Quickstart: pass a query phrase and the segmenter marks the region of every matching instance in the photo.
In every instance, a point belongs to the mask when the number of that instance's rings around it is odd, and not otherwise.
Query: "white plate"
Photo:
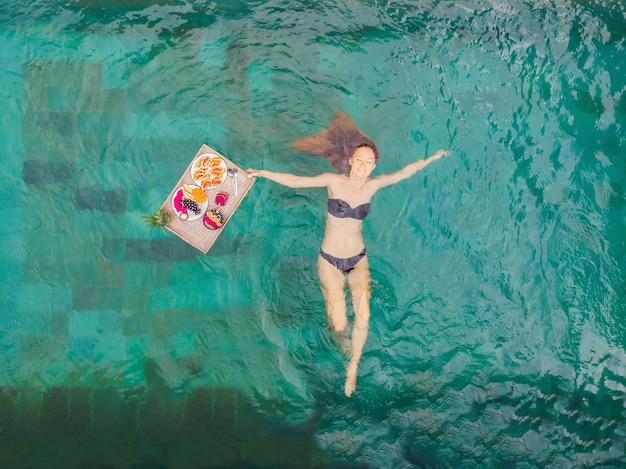
[[[227,178],[227,168],[226,161],[220,156],[214,153],[205,153],[198,156],[191,165],[191,176],[195,184],[206,190],[212,190],[221,186]],[[211,172],[212,168],[220,168],[221,176]],[[216,158],[220,160],[219,164],[212,163]]]
[[[192,221],[201,218],[204,214],[208,206],[208,199],[202,204],[198,203],[198,206],[201,211],[197,214],[190,210],[179,207],[177,205],[174,201],[182,195],[184,199],[183,187],[179,187],[174,193],[172,200],[172,206],[176,214],[182,219],[184,217],[183,213],[187,215],[186,221]],[[195,188],[199,186],[189,186]]]

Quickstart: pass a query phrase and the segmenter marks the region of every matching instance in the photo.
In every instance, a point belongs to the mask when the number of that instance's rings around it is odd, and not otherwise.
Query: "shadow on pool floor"
[[[345,461],[341,461],[321,450],[312,437],[316,422],[301,428],[271,420],[254,409],[242,392],[227,388],[198,388],[177,396],[162,390],[148,390],[130,395],[114,389],[93,389],[70,387],[59,387],[45,390],[11,387],[0,388],[0,467],[76,467],[187,468],[236,467],[277,468],[352,467]]]

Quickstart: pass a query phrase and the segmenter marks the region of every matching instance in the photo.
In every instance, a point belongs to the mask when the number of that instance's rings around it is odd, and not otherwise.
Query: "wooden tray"
[[[206,254],[225,228],[228,222],[252,186],[255,180],[233,162],[208,145],[203,144],[161,207],[173,214],[172,220],[167,227],[172,232],[188,243]],[[201,216],[196,219],[190,219],[198,216],[189,211],[187,212],[193,216],[186,220],[181,219],[179,212],[174,208],[172,200],[184,183],[193,186],[201,186],[201,179],[194,180],[192,173],[192,168],[197,159],[205,154],[211,158],[219,156],[225,164],[225,170],[231,169],[235,171],[234,177],[229,177],[225,171],[223,181],[219,187],[204,189],[207,196],[207,203],[201,205]],[[218,208],[223,218],[223,224],[220,228],[214,229],[207,228],[204,221],[205,213]],[[226,204],[220,207],[216,204],[216,196],[220,193],[228,194]],[[237,185],[237,195],[235,195],[235,181]]]

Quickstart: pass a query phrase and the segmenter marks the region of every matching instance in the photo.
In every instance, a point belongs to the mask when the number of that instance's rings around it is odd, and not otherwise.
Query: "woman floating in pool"
[[[336,333],[348,332],[348,324],[345,294],[345,281],[349,283],[355,314],[355,319],[352,334],[351,357],[346,369],[345,394],[350,397],[356,388],[357,369],[368,334],[370,314],[370,270],[362,233],[362,220],[369,214],[371,197],[381,188],[408,178],[435,160],[450,155],[448,151],[439,150],[428,158],[419,160],[394,173],[369,178],[379,158],[378,149],[372,140],[364,134],[346,113],[339,111],[327,128],[316,135],[299,139],[293,145],[298,150],[327,158],[333,167],[345,174],[326,173],[311,177],[262,170],[248,169],[248,175],[263,177],[292,188],[326,187],[328,191],[328,218],[318,261],[319,275],[330,325]]]

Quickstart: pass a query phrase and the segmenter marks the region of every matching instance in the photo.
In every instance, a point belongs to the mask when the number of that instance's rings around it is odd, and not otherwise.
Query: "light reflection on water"
[[[4,259],[0,331],[2,406],[10,417],[2,444],[16,453],[23,443],[5,436],[28,422],[49,422],[55,414],[70,423],[69,443],[84,444],[77,435],[118,430],[122,447],[131,441],[143,450],[73,457],[72,464],[115,457],[120,465],[153,460],[172,466],[202,462],[299,465],[300,458],[268,461],[250,447],[262,434],[270,447],[295,446],[303,458],[376,467],[619,466],[624,463],[624,173],[624,3],[616,2],[548,4],[354,2],[348,10],[327,2],[271,1],[194,5],[144,2],[95,8],[90,2],[17,4],[1,15],[3,95],[7,104],[2,113],[5,220],[1,233]],[[372,323],[355,397],[342,398],[343,357],[340,343],[327,332],[315,262],[323,229],[325,193],[312,190],[292,190],[259,180],[209,255],[204,257],[173,236],[149,233],[140,218],[161,203],[201,143],[212,144],[242,165],[311,174],[329,170],[323,160],[293,154],[288,145],[297,136],[316,132],[340,108],[346,109],[379,144],[383,155],[376,171],[390,172],[441,147],[450,147],[453,156],[377,196],[364,228],[373,275]],[[222,460],[194,447],[192,435],[218,435],[235,442]],[[162,430],[176,429],[192,454],[182,456],[161,434],[140,435],[159,414]],[[44,445],[49,435],[44,430],[31,444]],[[190,414],[206,417],[206,426],[197,426]],[[244,420],[256,433],[241,431]]]

